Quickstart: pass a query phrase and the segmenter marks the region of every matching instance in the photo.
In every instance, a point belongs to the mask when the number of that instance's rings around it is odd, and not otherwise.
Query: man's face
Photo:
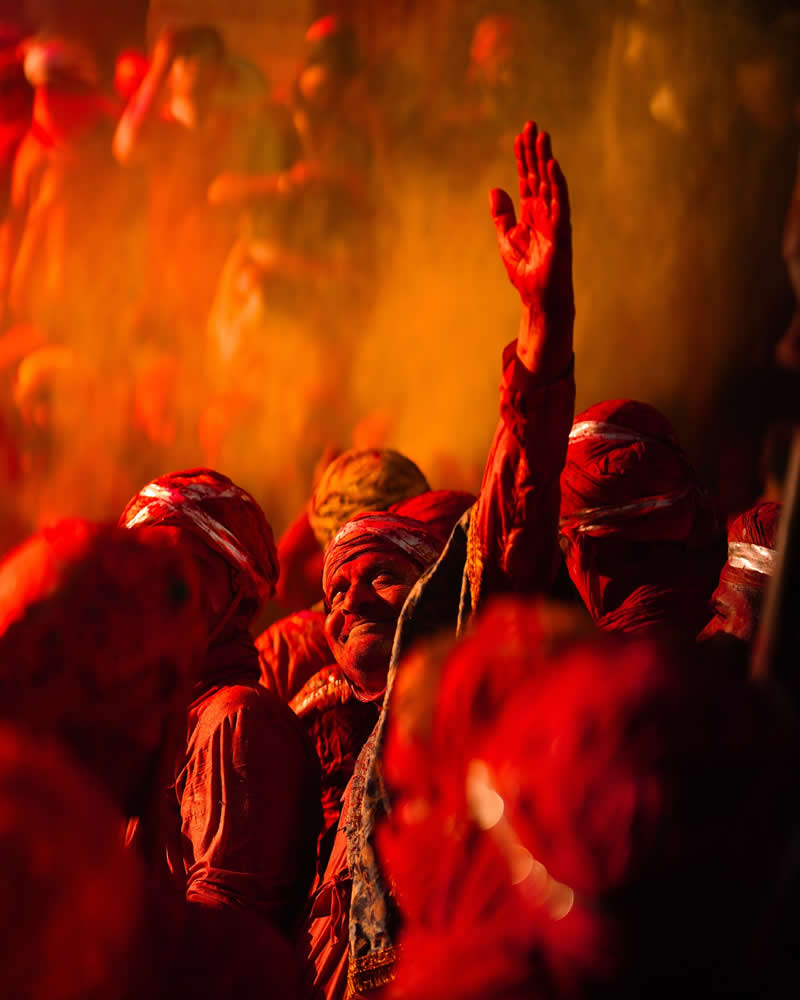
[[[720,633],[726,633],[746,642],[751,642],[759,617],[760,608],[763,595],[756,587],[738,586],[723,579],[712,596],[712,608],[713,616],[698,637],[698,641],[709,639]]]
[[[395,630],[399,615],[407,596],[420,574],[419,568],[402,554],[370,551],[357,555],[342,565],[329,580],[325,596],[331,610],[326,619],[325,630],[333,654],[360,700],[369,701],[378,699],[384,693]]]
[[[202,121],[207,113],[217,87],[219,76],[219,69],[213,61],[196,57],[177,57],[173,62],[169,77],[170,106],[174,116],[189,128],[197,127]]]

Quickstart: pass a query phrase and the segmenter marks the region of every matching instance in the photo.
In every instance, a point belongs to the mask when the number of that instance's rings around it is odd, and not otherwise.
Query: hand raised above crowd
[[[521,200],[519,222],[510,195],[500,188],[490,191],[490,206],[497,234],[500,255],[512,283],[519,293],[523,306],[523,318],[516,352],[526,368],[545,379],[554,379],[563,374],[571,360],[574,311],[570,209],[567,184],[558,162],[553,158],[548,134],[537,130],[535,123],[529,121],[514,141]]]

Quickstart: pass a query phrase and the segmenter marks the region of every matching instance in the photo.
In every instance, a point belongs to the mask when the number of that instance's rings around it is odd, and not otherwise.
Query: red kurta
[[[173,836],[168,844],[168,857],[172,873],[185,872],[186,897],[190,902],[246,908],[257,912],[286,933],[292,932],[314,874],[316,841],[319,829],[319,771],[313,752],[294,714],[277,696],[258,685],[255,647],[244,638],[210,649],[204,681],[189,709],[186,749],[176,767],[175,795],[180,815],[180,847]]]

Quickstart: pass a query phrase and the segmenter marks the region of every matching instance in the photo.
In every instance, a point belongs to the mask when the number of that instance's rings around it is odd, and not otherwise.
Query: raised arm
[[[118,162],[124,165],[134,162],[146,143],[151,132],[156,128],[157,116],[157,103],[175,56],[175,35],[170,32],[163,32],[156,44],[150,67],[136,92],[132,96],[119,121],[112,143],[112,152]]]
[[[551,382],[564,374],[572,359],[572,337],[575,312],[572,279],[572,251],[570,209],[567,184],[558,162],[552,156],[550,138],[546,132],[538,132],[535,124],[529,121],[514,141],[521,200],[520,218],[517,222],[512,198],[502,188],[490,191],[490,206],[497,233],[499,251],[510,280],[518,292],[522,303],[522,317],[517,343],[517,356],[528,371],[543,382]]]
[[[501,418],[490,451],[479,498],[470,518],[467,567],[473,608],[496,592],[548,592],[560,561],[557,532],[560,501],[559,479],[572,423],[575,391],[572,364],[574,309],[570,212],[566,181],[551,152],[549,137],[529,121],[515,141],[522,210],[518,221],[511,197],[501,189],[491,190],[490,203],[501,259],[522,302],[522,316],[517,340],[505,348],[501,386]]]

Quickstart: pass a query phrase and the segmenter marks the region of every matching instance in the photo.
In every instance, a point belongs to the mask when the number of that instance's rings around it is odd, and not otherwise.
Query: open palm
[[[552,157],[549,137],[546,132],[538,133],[535,123],[528,122],[515,142],[521,201],[520,218],[518,222],[510,195],[501,189],[494,189],[490,194],[490,201],[501,257],[511,281],[526,306],[544,309],[563,304],[572,304],[572,278],[570,211],[566,181],[557,162]]]

